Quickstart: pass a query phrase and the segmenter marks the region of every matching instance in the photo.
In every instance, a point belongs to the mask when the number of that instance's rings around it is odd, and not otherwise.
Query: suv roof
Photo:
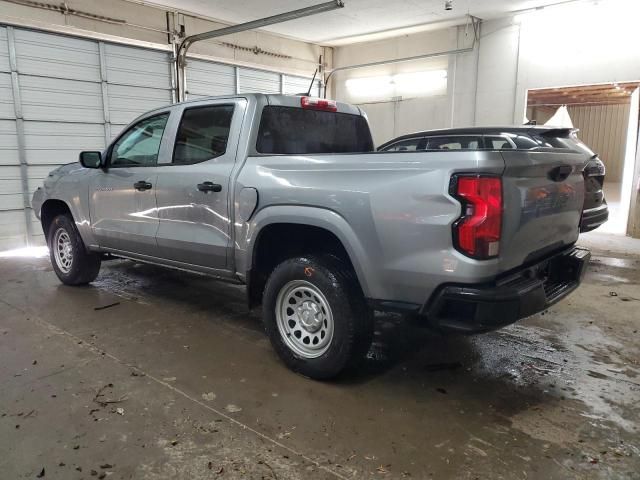
[[[523,126],[503,126],[481,127],[465,127],[429,130],[416,132],[404,135],[391,139],[378,147],[379,150],[388,145],[405,139],[409,139],[417,137],[455,135],[490,135],[511,134],[530,135],[553,136],[565,137],[572,133],[579,131],[574,128],[570,128],[547,126],[539,126],[525,125]]]

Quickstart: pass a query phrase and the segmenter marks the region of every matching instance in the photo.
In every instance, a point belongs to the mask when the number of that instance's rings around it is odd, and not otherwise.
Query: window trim
[[[117,168],[145,168],[156,167],[158,164],[158,159],[162,147],[162,143],[165,137],[165,133],[171,117],[171,110],[169,109],[159,112],[155,112],[152,114],[136,119],[136,121],[132,122],[129,127],[124,130],[112,141],[107,150],[106,155],[107,160],[105,165],[106,169]],[[113,165],[111,162],[111,158],[115,145],[138,124],[142,122],[163,115],[167,115],[167,120],[164,127],[158,150],[158,153],[156,157],[156,161],[152,164],[146,165]]]
[[[391,144],[385,146],[384,149],[377,151],[389,153],[401,152],[397,150],[395,151],[390,151],[389,149],[393,148],[397,145],[404,142],[411,140],[418,140],[416,147],[415,152],[426,151],[426,149],[419,149],[418,146],[424,141],[426,146],[428,142],[427,141],[429,137],[425,136],[417,136],[415,137],[410,137],[401,139]]]
[[[159,164],[159,166],[183,166],[194,165],[212,160],[226,155],[229,149],[229,141],[232,129],[234,116],[236,113],[236,102],[231,102],[229,103],[213,103],[202,105],[187,107],[183,108],[177,123],[173,140],[173,145],[171,151],[171,161],[167,163]],[[231,119],[229,126],[229,133],[225,147],[225,151],[218,155],[204,160],[189,162],[175,163],[173,160],[175,156],[175,152],[177,145],[177,136],[186,112],[190,110],[209,108],[223,107],[226,106],[232,106]]]
[[[486,134],[482,136],[483,150],[494,151],[498,151],[507,150],[511,151],[514,150],[518,150],[522,151],[525,149],[519,149],[513,140],[507,136],[500,134]],[[489,146],[490,139],[495,139],[497,138],[504,140],[511,145],[511,149],[498,149],[492,147],[494,146]]]
[[[472,133],[467,134],[454,134],[448,135],[444,134],[432,135],[423,135],[412,137],[403,138],[385,146],[384,148],[376,151],[383,153],[405,153],[407,152],[390,151],[389,149],[394,147],[400,143],[411,140],[418,139],[418,145],[425,140],[425,146],[428,146],[430,139],[437,138],[449,138],[454,139],[460,137],[478,137],[481,147],[476,148],[456,149],[442,150],[438,149],[416,148],[415,152],[448,152],[471,151],[496,151],[509,150],[528,151],[533,149],[520,149],[511,138],[502,134],[482,134],[480,135]],[[499,138],[504,140],[513,147],[510,149],[498,149],[488,146],[487,138]]]
[[[431,139],[443,138],[452,139],[459,138],[461,137],[466,138],[473,137],[478,139],[478,143],[484,145],[484,139],[483,135],[470,133],[471,134],[453,134],[449,135],[445,134],[441,134],[428,136],[425,136],[426,141],[426,146],[428,146]],[[442,149],[436,148],[432,149],[426,148],[421,151],[428,152],[442,152],[481,151],[485,148],[471,148],[449,149]]]

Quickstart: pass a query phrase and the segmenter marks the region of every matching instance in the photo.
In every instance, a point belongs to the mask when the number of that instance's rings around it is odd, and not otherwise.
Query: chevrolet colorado
[[[79,162],[55,169],[33,196],[33,205],[47,238],[54,272],[67,285],[86,284],[97,277],[103,257],[114,256],[195,272],[246,285],[250,307],[262,304],[264,327],[277,353],[291,369],[316,379],[333,377],[367,353],[373,335],[373,309],[419,313],[428,325],[447,331],[480,332],[495,329],[547,308],[577,287],[588,263],[589,251],[576,247],[585,189],[582,172],[589,158],[581,150],[540,148],[398,152],[375,152],[366,116],[358,107],[329,100],[300,96],[246,94],[195,100],[159,108],[136,119],[104,152],[82,151]]]

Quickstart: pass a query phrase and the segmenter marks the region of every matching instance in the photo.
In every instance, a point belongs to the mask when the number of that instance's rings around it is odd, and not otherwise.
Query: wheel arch
[[[56,216],[64,214],[69,214],[73,219],[73,214],[68,204],[62,200],[56,199],[47,199],[42,205],[40,209],[40,219],[45,238],[48,239],[50,226]]]
[[[317,207],[272,206],[259,211],[251,222],[249,232],[245,238],[244,265],[238,262],[239,272],[245,272],[250,306],[254,306],[260,303],[263,289],[270,271],[283,259],[298,254],[330,253],[347,262],[354,272],[364,295],[368,297],[374,295],[375,285],[371,282],[374,278],[371,262],[367,259],[364,248],[355,232],[343,217],[334,211]],[[267,252],[270,262],[262,262]]]

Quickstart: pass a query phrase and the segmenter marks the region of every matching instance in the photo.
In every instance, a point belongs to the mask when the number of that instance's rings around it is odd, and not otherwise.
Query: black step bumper
[[[430,325],[439,329],[464,333],[479,333],[497,329],[542,311],[563,298],[575,289],[580,283],[590,259],[590,252],[584,248],[573,247],[508,275],[492,283],[472,285],[445,285],[436,291],[420,312],[425,315]]]

